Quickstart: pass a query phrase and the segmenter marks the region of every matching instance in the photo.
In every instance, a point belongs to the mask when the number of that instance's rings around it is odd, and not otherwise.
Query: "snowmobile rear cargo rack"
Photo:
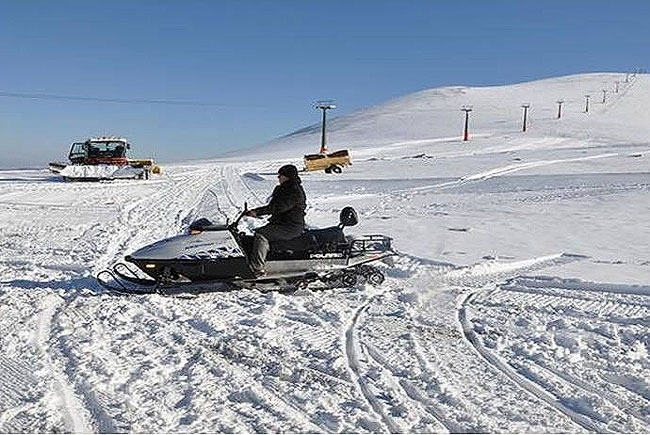
[[[391,251],[391,244],[392,238],[384,235],[374,234],[366,235],[356,237],[351,241],[350,252],[352,256],[363,253],[366,254],[383,253]]]

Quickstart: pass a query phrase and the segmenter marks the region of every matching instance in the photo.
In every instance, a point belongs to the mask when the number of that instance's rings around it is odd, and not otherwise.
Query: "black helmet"
[[[278,171],[278,174],[286,177],[292,180],[294,180],[298,179],[298,171],[296,167],[296,166],[290,164],[282,166]]]

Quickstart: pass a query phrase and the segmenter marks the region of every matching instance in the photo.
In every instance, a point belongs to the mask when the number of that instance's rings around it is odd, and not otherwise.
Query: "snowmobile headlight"
[[[154,264],[147,264],[146,263],[145,268],[149,269],[153,269],[157,266]]]

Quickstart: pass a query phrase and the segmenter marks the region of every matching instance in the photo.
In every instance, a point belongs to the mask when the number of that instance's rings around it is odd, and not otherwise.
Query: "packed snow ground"
[[[93,276],[139,247],[181,232],[197,217],[220,221],[234,216],[244,203],[263,204],[274,185],[276,168],[318,148],[318,129],[311,127],[262,148],[255,154],[214,161],[167,165],[163,176],[148,180],[66,184],[45,171],[0,171],[0,432],[650,432],[650,195],[650,112],[637,110],[650,102],[650,77],[595,73],[495,88],[449,88],[426,91],[331,121],[331,148],[349,147],[355,163],[341,174],[304,173],[309,225],[334,225],[341,207],[352,204],[360,214],[360,224],[347,232],[390,234],[399,253],[393,265],[379,265],[388,277],[382,286],[307,290],[289,294],[255,291],[207,292],[190,297],[112,295],[99,287]],[[462,104],[472,104],[471,141],[461,143]],[[521,103],[531,102],[529,131],[521,133]],[[557,99],[565,99],[562,119],[555,119]],[[584,94],[592,94],[590,113],[584,113]],[[604,88],[611,89],[604,104],[595,97]]]

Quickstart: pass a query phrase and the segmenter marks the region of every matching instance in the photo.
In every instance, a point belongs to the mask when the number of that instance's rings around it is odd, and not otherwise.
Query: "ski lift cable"
[[[98,97],[76,96],[39,93],[23,93],[0,91],[0,97],[40,100],[55,100],[82,101],[104,103],[141,104],[152,104],[167,105],[190,106],[213,107],[231,108],[235,107],[250,108],[260,108],[267,109],[275,106],[256,104],[231,104],[202,101],[187,101],[163,99],[120,98],[108,98]]]

